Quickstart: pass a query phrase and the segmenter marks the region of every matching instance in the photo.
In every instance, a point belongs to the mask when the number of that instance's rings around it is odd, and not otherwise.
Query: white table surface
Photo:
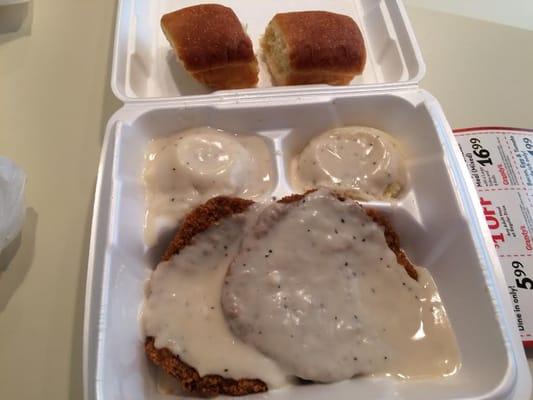
[[[73,1],[69,0],[42,0],[23,4],[0,7],[0,153],[16,161],[27,173],[27,217],[20,240],[0,255],[0,399],[81,399],[81,350],[84,288],[93,197],[103,129],[108,118],[120,105],[109,89],[111,54],[115,7],[113,0]],[[533,6],[522,0],[515,16],[517,23],[513,25],[513,13],[483,12],[479,19],[461,16],[461,4],[451,1],[449,10],[438,1],[407,0],[409,13],[427,65],[427,75],[421,84],[439,99],[452,126],[495,125],[533,127],[533,34],[523,13],[533,11]],[[476,13],[470,9],[463,14],[472,16]]]

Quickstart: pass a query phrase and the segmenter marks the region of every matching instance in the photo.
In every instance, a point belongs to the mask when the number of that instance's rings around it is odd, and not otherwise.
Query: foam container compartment
[[[453,377],[405,382],[389,378],[359,378],[334,384],[295,386],[255,397],[273,399],[318,399],[326,396],[337,399],[365,398],[426,399],[430,392],[433,399],[524,399],[529,390],[529,372],[512,318],[505,285],[494,250],[486,246],[490,236],[482,220],[472,184],[465,179],[465,170],[449,127],[438,104],[428,93],[421,90],[408,89],[378,93],[364,93],[306,99],[281,98],[266,105],[263,101],[231,101],[214,105],[175,106],[171,104],[123,108],[111,120],[108,125],[98,185],[92,235],[91,258],[88,285],[88,310],[86,330],[86,379],[88,398],[134,400],[172,398],[157,392],[154,373],[144,354],[138,314],[143,298],[144,283],[156,261],[149,256],[143,244],[144,189],[141,177],[145,147],[150,140],[187,128],[206,125],[232,131],[260,135],[271,144],[276,168],[277,184],[272,195],[281,196],[292,192],[287,164],[312,137],[329,128],[346,125],[369,125],[388,132],[404,145],[410,184],[404,195],[396,201],[366,203],[389,216],[402,241],[402,246],[414,263],[428,268],[434,277],[456,334],[462,356],[462,368]]]
[[[217,91],[216,94],[245,96],[260,93],[266,96],[281,91],[301,92],[302,87],[273,87],[266,66],[262,61],[259,41],[270,19],[278,12],[313,10],[324,10],[349,15],[357,22],[363,34],[367,50],[367,61],[363,74],[354,78],[351,85],[368,87],[386,84],[402,84],[419,81],[425,70],[412,30],[405,23],[405,10],[398,0],[337,0],[333,1],[307,0],[261,1],[252,3],[242,0],[220,0],[215,2],[233,8],[251,39],[260,64],[260,77],[257,89]],[[185,98],[201,98],[209,95],[210,91],[194,80],[177,61],[172,49],[160,28],[160,19],[163,14],[188,6],[203,3],[213,3],[213,0],[122,0],[120,4],[117,23],[112,76],[112,89],[116,96],[124,101],[133,101],[141,99],[174,98],[181,96]],[[327,88],[327,85],[311,85],[316,88]]]
[[[269,144],[274,161],[276,184],[270,196],[280,197],[292,192],[289,163],[311,139],[325,130],[346,125],[364,125],[381,129],[396,137],[405,150],[410,184],[398,200],[363,203],[389,216],[407,254],[415,264],[428,268],[436,282],[456,335],[462,358],[462,366],[457,374],[444,378],[403,381],[391,378],[363,377],[337,383],[295,386],[248,397],[258,399],[293,400],[336,399],[457,399],[466,400],[527,399],[531,391],[531,377],[514,319],[505,281],[476,193],[450,128],[437,101],[416,85],[426,70],[401,0],[260,1],[224,0],[218,1],[233,8],[247,29],[257,51],[259,38],[271,17],[277,12],[308,9],[323,9],[351,15],[362,28],[368,53],[368,61],[364,73],[347,86],[307,85],[291,87],[271,87],[263,65],[259,88],[209,93],[191,80],[177,64],[159,27],[160,16],[166,12],[200,2],[185,0],[120,0],[118,10],[111,82],[114,93],[126,103],[108,122],[103,145],[96,189],[87,276],[84,325],[83,376],[85,400],[114,400],[177,399],[157,391],[155,370],[145,358],[139,313],[144,296],[144,284],[157,260],[153,252],[145,248],[143,240],[144,200],[142,173],[146,145],[150,140],[192,127],[209,126],[243,134],[259,135]]]

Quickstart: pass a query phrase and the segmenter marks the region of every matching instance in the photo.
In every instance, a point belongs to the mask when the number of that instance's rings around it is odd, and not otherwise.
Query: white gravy
[[[221,292],[228,266],[237,251],[247,221],[251,222],[257,210],[247,211],[247,216],[237,215],[222,221],[195,237],[193,244],[189,245],[168,261],[160,263],[152,274],[142,314],[145,334],[154,337],[156,348],[167,348],[197,370],[201,375],[215,374],[230,378],[260,378],[271,388],[277,388],[287,383],[286,375],[277,364],[233,335],[229,329],[222,313],[220,301]]]
[[[394,138],[384,132],[373,128],[352,126],[333,129],[325,132],[313,139],[293,161],[292,166],[292,176],[297,189],[303,191],[314,188],[321,187],[347,191],[353,198],[367,200],[377,199],[379,200],[397,197],[406,184],[407,175],[402,154]]]
[[[273,162],[268,148],[265,142],[257,136],[247,135],[237,135],[207,127],[202,127],[179,132],[167,137],[154,140],[149,144],[146,154],[143,175],[145,186],[146,207],[145,228],[145,243],[149,246],[155,245],[159,237],[167,231],[175,228],[181,218],[192,208],[217,195],[231,195],[256,200],[267,194],[273,186],[272,177]]]
[[[214,374],[234,378],[259,378],[272,390],[291,382],[293,376],[320,382],[332,382],[350,378],[359,374],[390,375],[404,379],[452,375],[459,368],[460,358],[455,338],[430,272],[418,267],[418,282],[411,278],[386,244],[382,227],[373,222],[364,210],[350,201],[340,202],[324,189],[305,196],[305,200],[289,204],[254,205],[249,211],[221,221],[195,237],[193,242],[168,261],[160,263],[151,275],[142,315],[145,335],[154,337],[156,348],[167,348],[203,375]]]
[[[270,205],[262,212],[252,230],[244,237],[241,249],[231,266],[222,293],[222,306],[232,332],[238,337],[274,360],[289,374],[313,381],[329,382],[347,379],[359,374],[389,374],[404,378],[428,376],[443,376],[453,374],[459,366],[459,355],[455,338],[432,278],[426,270],[419,268],[419,281],[412,280],[386,243],[383,228],[371,220],[364,210],[350,201],[340,202],[324,191],[316,191],[297,203]]]

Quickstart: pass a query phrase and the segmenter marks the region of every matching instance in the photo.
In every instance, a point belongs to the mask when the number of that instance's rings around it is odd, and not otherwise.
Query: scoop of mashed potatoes
[[[293,181],[297,189],[303,191],[318,187],[324,187],[344,192],[354,198],[364,200],[384,200],[398,197],[406,185],[407,175],[403,156],[398,144],[392,136],[380,130],[367,127],[350,126],[333,129],[325,132],[313,139],[294,160],[293,167]]]
[[[155,245],[162,233],[173,230],[185,213],[195,206],[217,195],[230,195],[253,199],[259,199],[270,191],[272,187],[273,165],[270,152],[265,142],[259,137],[252,135],[239,135],[207,127],[200,127],[180,132],[155,140],[149,144],[143,173],[146,203],[145,242],[148,246]]]

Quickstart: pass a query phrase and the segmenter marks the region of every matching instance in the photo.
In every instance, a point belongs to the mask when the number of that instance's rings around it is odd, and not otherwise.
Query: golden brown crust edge
[[[210,375],[200,376],[196,369],[181,360],[179,356],[175,355],[167,348],[156,349],[153,337],[146,337],[144,346],[148,359],[176,379],[187,392],[206,397],[222,394],[226,395],[237,396],[263,392],[268,390],[267,386],[262,380],[250,378],[236,379],[225,378],[219,375]],[[185,218],[180,228],[163,256],[161,261],[166,261],[192,242],[194,236],[206,230],[213,224],[226,217],[246,211],[255,202],[245,199],[220,196],[212,199],[192,210]],[[404,267],[411,278],[417,280],[417,272],[400,247],[399,238],[386,218],[375,211],[365,209],[368,215],[377,223],[383,226],[387,244],[396,255],[398,262]],[[299,201],[315,190],[311,190],[303,194],[295,194],[282,198],[277,202],[286,204]],[[337,196],[339,200],[344,201],[343,196]]]
[[[163,255],[161,261],[168,261],[172,256],[191,243],[193,237],[209,228],[213,224],[226,217],[246,211],[254,202],[252,201],[234,197],[218,196],[209,200],[205,203],[193,209],[190,213],[186,215],[178,231]]]
[[[386,240],[388,247],[395,253],[398,263],[403,266],[410,277],[415,280],[418,280],[418,274],[416,269],[413,265],[409,260],[404,252],[400,247],[400,241],[399,237],[393,229],[388,219],[375,210],[369,209],[365,209],[365,211],[373,221],[382,226],[383,226]]]
[[[251,87],[256,86],[258,79],[258,65],[253,49],[252,43],[232,9],[216,4],[204,4],[184,8],[164,15],[161,19],[161,27],[168,40],[187,71],[204,84],[215,89],[225,89]]]
[[[192,72],[193,77],[200,82],[211,88],[218,90],[231,89],[240,89],[254,87],[257,85],[259,68],[256,60],[245,64],[234,64],[212,69],[202,71]]]
[[[145,343],[145,351],[148,357],[153,363],[178,380],[183,389],[192,394],[207,397],[215,396],[221,394],[233,396],[239,396],[268,391],[265,383],[257,379],[241,379],[237,380],[225,378],[218,375],[210,375],[200,376],[197,371],[172,353],[171,351],[165,348],[157,349],[155,346],[153,337],[147,337]]]

